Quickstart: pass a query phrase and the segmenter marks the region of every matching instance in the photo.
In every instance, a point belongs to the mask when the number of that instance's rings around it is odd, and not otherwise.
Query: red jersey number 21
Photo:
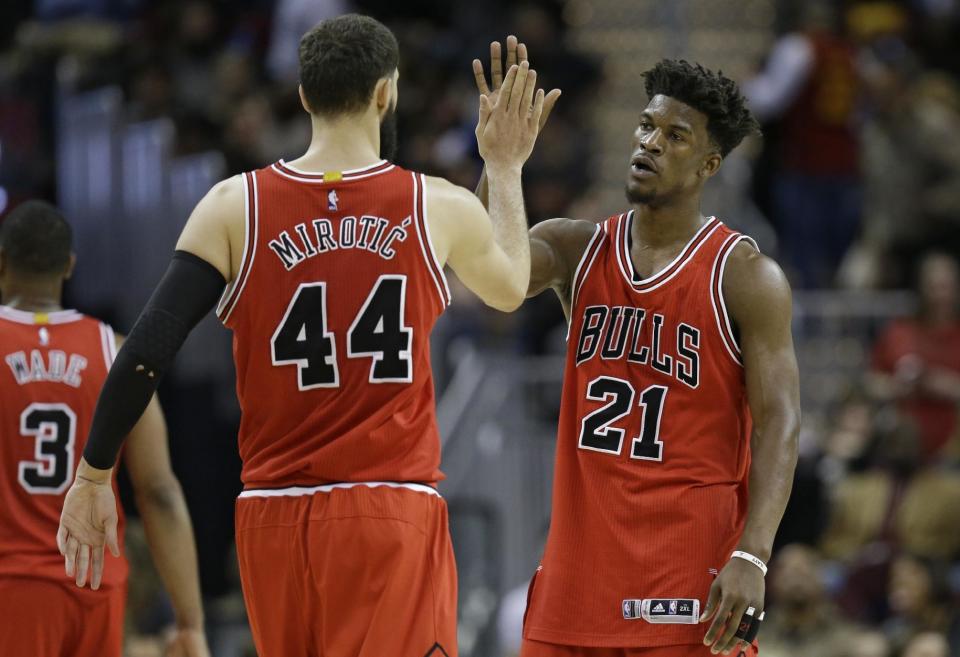
[[[608,376],[601,376],[591,381],[587,387],[587,400],[607,403],[585,416],[582,421],[579,442],[581,449],[620,455],[626,430],[614,426],[618,421],[630,414],[634,407],[634,400],[637,396],[633,385],[625,380]],[[652,385],[640,392],[638,405],[642,408],[641,434],[632,440],[630,458],[642,460],[663,461],[663,444],[660,438],[661,418],[668,391],[666,386]]]

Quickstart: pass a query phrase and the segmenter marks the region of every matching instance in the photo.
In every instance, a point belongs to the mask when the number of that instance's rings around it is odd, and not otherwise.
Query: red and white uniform
[[[440,454],[429,353],[429,335],[434,323],[449,302],[449,289],[431,246],[424,214],[423,176],[384,162],[364,170],[325,176],[298,172],[282,162],[244,176],[249,220],[243,266],[218,311],[223,322],[233,330],[238,394],[242,412],[239,442],[245,488],[270,488],[352,481],[437,482],[440,478]]]
[[[70,655],[119,655],[122,638],[123,603],[128,567],[126,561],[107,553],[101,592],[80,591],[64,574],[64,561],[55,542],[65,494],[73,480],[77,464],[85,445],[96,402],[116,352],[113,332],[108,325],[73,310],[34,314],[0,305],[0,469],[0,587],[18,591],[16,595],[0,595],[0,617],[8,631],[0,629],[0,654],[61,655],[65,645],[73,646]],[[84,624],[76,623],[78,609],[90,612]],[[35,617],[35,609],[43,609],[43,616]],[[120,538],[124,522],[121,511]]]
[[[449,289],[432,247],[425,215],[425,177],[384,161],[358,171],[307,173],[281,162],[243,176],[248,219],[242,268],[224,295],[217,314],[233,332],[238,394],[242,413],[239,441],[244,489],[237,506],[237,543],[247,605],[259,655],[410,655],[455,654],[456,579],[444,505],[433,486],[442,477],[428,338],[435,321],[450,301]]]
[[[712,218],[697,232],[677,258],[659,273],[642,281],[634,271],[629,249],[631,212],[605,220],[589,243],[574,276],[568,349],[558,436],[551,526],[542,564],[532,584],[524,636],[531,641],[580,646],[635,648],[701,643],[707,626],[695,624],[656,624],[625,616],[625,600],[697,598],[702,612],[713,578],[728,560],[742,532],[746,515],[751,422],[739,349],[720,293],[725,263],[734,246],[745,238]]]

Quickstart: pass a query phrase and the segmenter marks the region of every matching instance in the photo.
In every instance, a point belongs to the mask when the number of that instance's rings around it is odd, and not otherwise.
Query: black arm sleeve
[[[185,251],[175,251],[167,271],[158,285],[119,352],[101,391],[84,453],[85,460],[95,468],[106,469],[113,466],[125,438],[141,417],[154,393],[163,374],[168,369],[191,329],[215,306],[227,283],[221,273],[207,261]]]

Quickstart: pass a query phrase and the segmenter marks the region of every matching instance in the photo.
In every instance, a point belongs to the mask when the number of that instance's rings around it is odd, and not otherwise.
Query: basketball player
[[[766,565],[792,483],[799,421],[798,376],[791,334],[791,293],[781,269],[751,241],[700,210],[701,190],[731,150],[758,127],[733,81],[688,62],[664,60],[643,75],[649,103],[642,111],[632,141],[625,193],[632,209],[599,223],[566,219],[545,220],[530,231],[532,271],[528,297],[553,287],[571,323],[558,436],[551,528],[542,562],[531,585],[521,657],[688,657],[756,648],[747,643],[760,627]],[[473,65],[481,95],[490,98],[498,93],[499,43],[492,46],[493,92],[488,87],[480,61]],[[478,196],[499,202],[482,180]],[[516,42],[508,41],[508,64],[518,58]],[[706,632],[697,624],[711,621]]]
[[[63,580],[62,559],[53,541],[64,496],[74,476],[75,460],[84,448],[97,398],[118,347],[112,329],[105,323],[61,306],[61,289],[74,267],[70,228],[56,207],[32,200],[14,209],[0,225],[0,352],[0,464],[0,604],[0,654],[37,657],[120,657],[128,566],[123,557],[108,558],[92,587],[103,591],[81,590]],[[125,459],[155,563],[172,600],[179,629],[169,655],[207,656],[192,527],[179,484],[170,469],[164,420],[157,401],[152,398],[142,419],[131,429]],[[116,484],[112,477],[105,485],[113,492]],[[122,530],[114,526],[117,546]]]
[[[313,140],[305,155],[291,162],[281,161],[220,183],[199,203],[183,231],[171,264],[120,353],[102,394],[77,481],[64,504],[59,539],[69,571],[99,573],[105,542],[114,552],[115,501],[107,482],[124,434],[140,413],[189,330],[218,302],[220,319],[232,330],[242,417],[239,440],[244,488],[236,507],[236,537],[244,595],[257,650],[260,657],[414,657],[456,655],[456,579],[444,501],[436,493],[440,458],[428,346],[430,328],[451,299],[442,268],[449,263],[463,283],[490,305],[507,312],[521,305],[529,284],[530,261],[519,173],[532,148],[546,100],[527,64],[511,68],[496,104],[482,99],[477,136],[496,198],[487,213],[471,191],[392,165],[398,84],[396,39],[386,27],[369,17],[347,15],[319,23],[300,40],[300,97],[312,120]]]

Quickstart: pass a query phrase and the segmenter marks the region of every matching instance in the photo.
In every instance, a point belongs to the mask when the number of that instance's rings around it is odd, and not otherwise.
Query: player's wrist
[[[487,161],[485,164],[486,176],[488,181],[495,181],[499,178],[520,176],[522,172],[523,162],[493,162]]]
[[[112,478],[113,468],[104,469],[92,467],[85,459],[81,457],[76,473],[76,479],[95,484],[109,484]]]
[[[737,560],[748,563],[759,569],[759,570],[765,578],[768,571],[766,560],[762,559],[756,555],[747,551],[737,549],[732,552],[730,559],[733,561]]]

